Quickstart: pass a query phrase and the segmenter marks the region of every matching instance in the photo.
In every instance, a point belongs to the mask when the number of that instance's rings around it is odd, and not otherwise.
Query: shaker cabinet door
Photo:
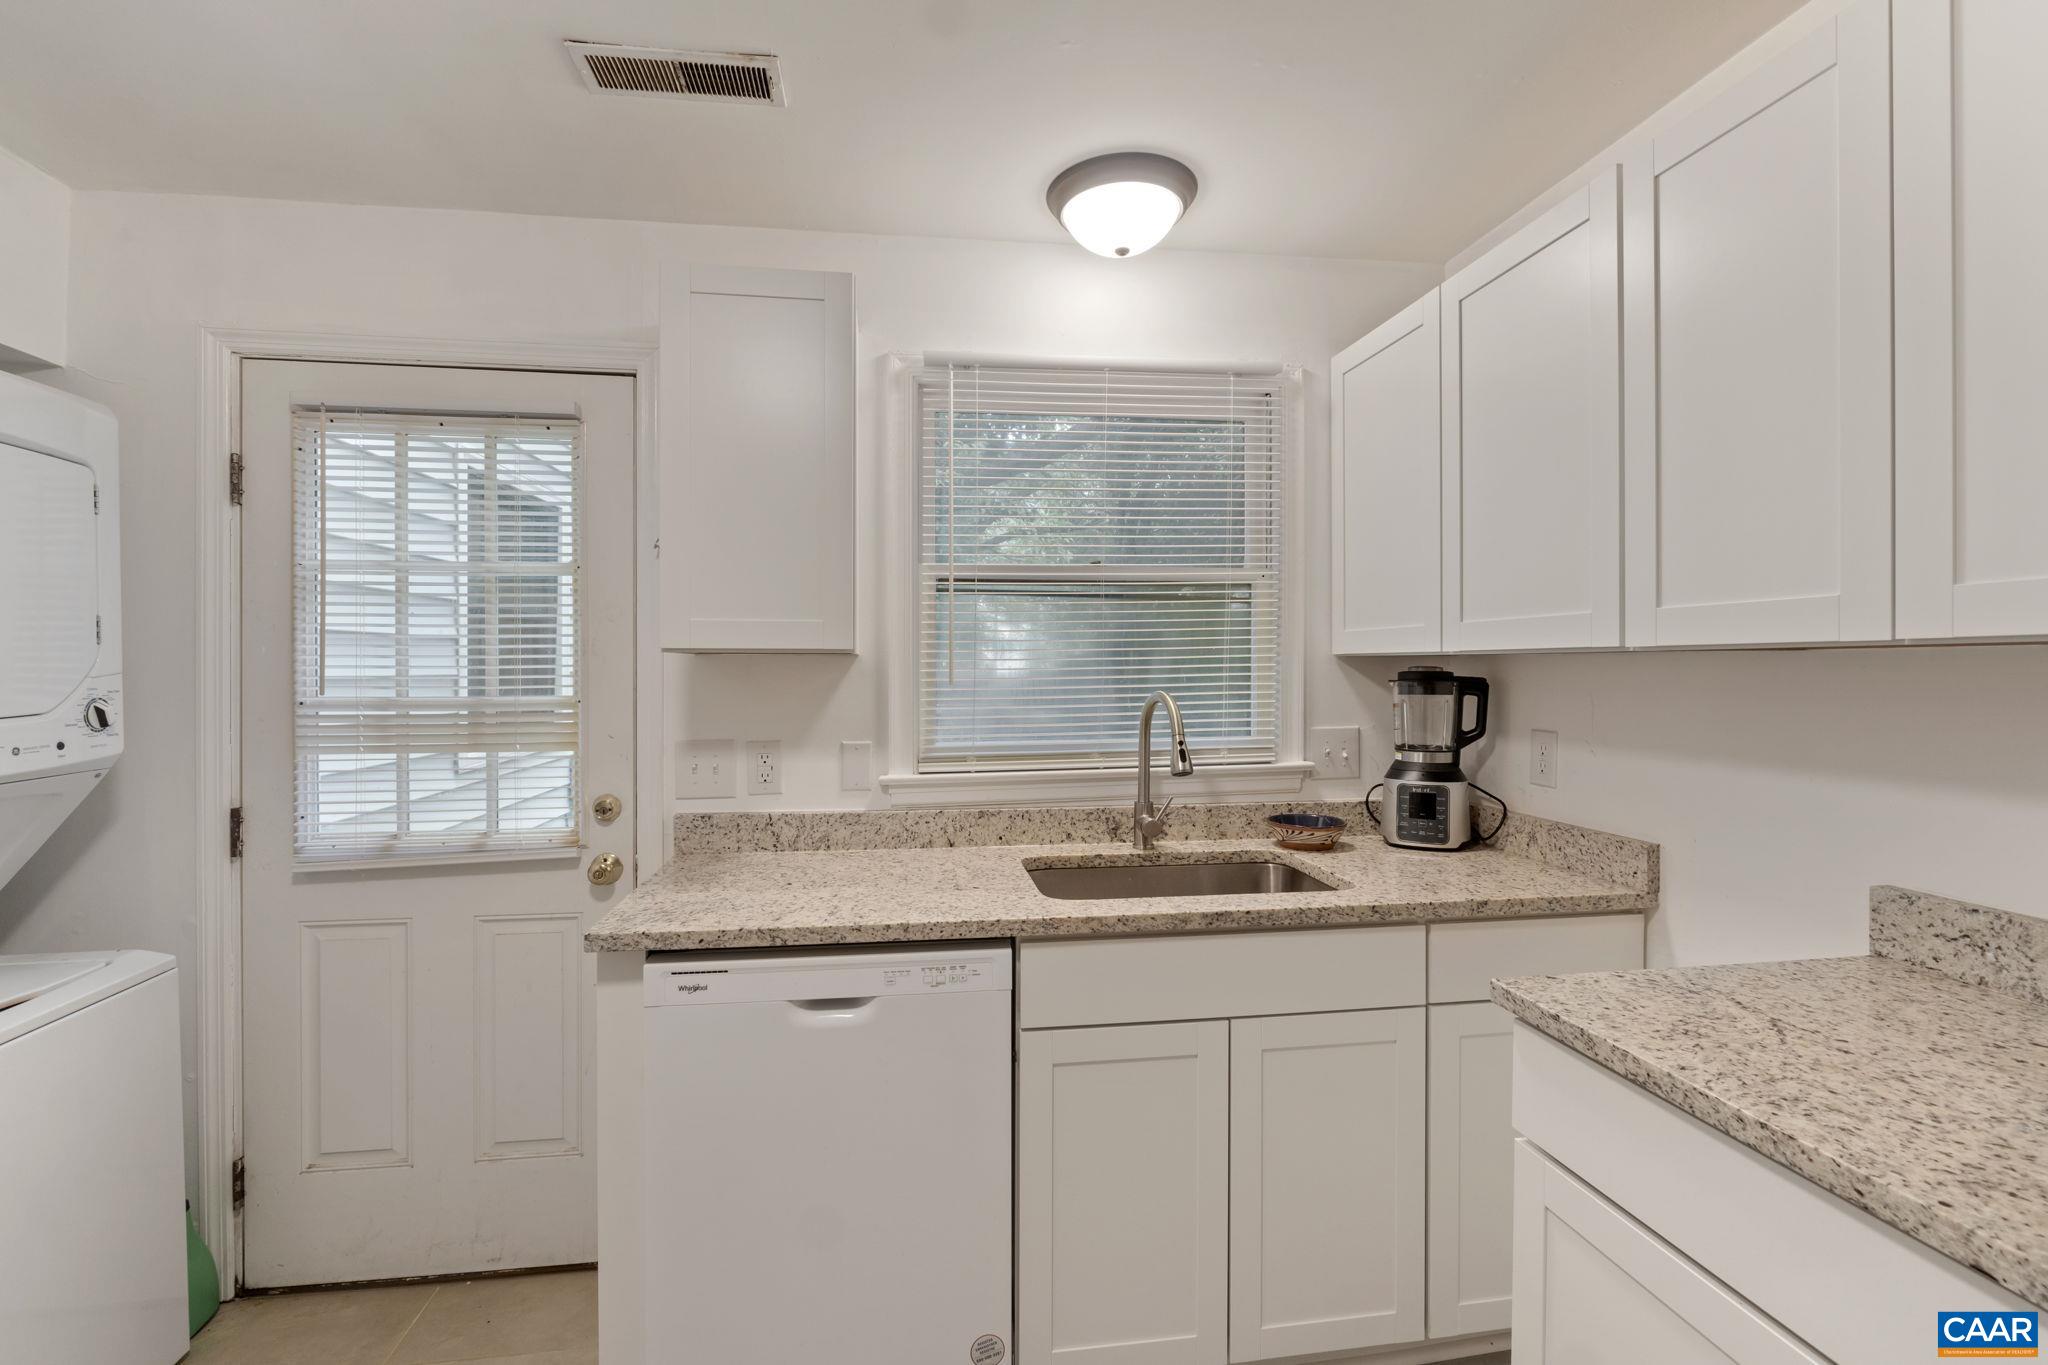
[[[2048,535],[2042,534],[2042,509],[2048,506],[2048,460],[2041,451],[2041,375],[2048,348],[2041,339],[2048,310],[2048,257],[2041,245],[2041,225],[2048,220],[2048,84],[2041,79],[2041,54],[2048,49],[2048,7],[2028,0],[1896,0],[1894,70],[1897,291],[1897,636],[1904,638],[2048,635]]]
[[[854,652],[856,587],[854,333],[851,274],[703,266],[673,266],[661,274],[659,620],[663,650],[715,652]]]
[[[1448,280],[1442,287],[1442,367],[1443,648],[1449,652],[1613,646],[1621,643],[1620,259],[1616,172],[1611,168]]]
[[[1018,1359],[1023,1365],[1222,1365],[1226,1358],[1229,1101],[1229,1023],[1205,1022],[1025,1031],[1021,1043],[1018,1158]]]
[[[1232,1362],[1246,1362],[1419,1341],[1424,1335],[1424,1008],[1241,1019],[1231,1021],[1230,1334]]]
[[[1433,290],[1333,359],[1331,370],[1332,648],[1336,654],[1427,653],[1441,649],[1439,325],[1438,291]]]
[[[1515,1246],[1514,1365],[1729,1365],[1829,1365],[1790,1332],[1522,1139],[1514,1149]]]
[[[1886,639],[1892,635],[1891,338],[1889,24],[1886,0],[1857,0],[1734,86],[1664,131],[1640,140],[1625,157],[1624,210],[1628,643],[1632,645],[1722,645]]]
[[[1513,1134],[1511,1118],[1512,1018],[1491,1002],[1430,1006],[1429,1011],[1428,1325],[1430,1338],[1447,1338],[1509,1328],[1512,1302]]]

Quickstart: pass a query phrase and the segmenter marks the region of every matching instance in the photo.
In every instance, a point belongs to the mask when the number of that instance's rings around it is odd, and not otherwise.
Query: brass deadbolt
[[[598,822],[608,824],[616,820],[621,813],[622,803],[617,796],[610,794],[599,795],[593,802],[592,807],[593,815]]]

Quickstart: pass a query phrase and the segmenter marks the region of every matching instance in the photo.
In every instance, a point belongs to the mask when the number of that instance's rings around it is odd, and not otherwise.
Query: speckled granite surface
[[[1535,821],[1526,842],[1582,866],[1483,847],[1447,854],[1387,848],[1369,829],[1325,855],[1281,852],[1264,836],[1263,815],[1278,809],[1325,809],[1351,818],[1355,802],[1323,806],[1227,805],[1174,808],[1172,835],[1147,856],[1130,849],[1126,808],[1040,808],[684,817],[680,852],[662,872],[625,898],[584,936],[593,951],[669,950],[1357,925],[1646,910],[1655,904],[1655,849],[1645,843],[1584,831],[1582,837],[1551,833]],[[1085,901],[1048,898],[1029,880],[1029,867],[1131,862],[1214,862],[1269,858],[1291,863],[1332,884],[1332,891]]]
[[[1934,1249],[1979,1270],[2029,1302],[2048,1306],[2048,1006],[1967,984],[1924,967],[1876,956],[1496,981],[1493,998],[1519,1019]]]
[[[2048,1004],[2048,920],[2014,913],[1891,885],[1871,889],[1870,930],[1872,953],[1936,970],[1963,982],[1984,986],[2034,1002]]]

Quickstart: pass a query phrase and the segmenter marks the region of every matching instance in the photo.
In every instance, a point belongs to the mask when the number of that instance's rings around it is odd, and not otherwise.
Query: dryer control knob
[[[113,725],[110,703],[104,697],[94,697],[89,699],[85,705],[83,716],[84,722],[89,731],[96,733],[107,731]]]

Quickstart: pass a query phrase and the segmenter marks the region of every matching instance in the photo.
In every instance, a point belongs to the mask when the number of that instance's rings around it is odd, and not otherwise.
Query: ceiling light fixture
[[[1193,172],[1178,160],[1154,153],[1122,152],[1092,157],[1068,168],[1053,179],[1047,193],[1048,207],[1079,244],[1095,254],[1113,258],[1137,255],[1156,245],[1172,229],[1196,197],[1197,180]]]

